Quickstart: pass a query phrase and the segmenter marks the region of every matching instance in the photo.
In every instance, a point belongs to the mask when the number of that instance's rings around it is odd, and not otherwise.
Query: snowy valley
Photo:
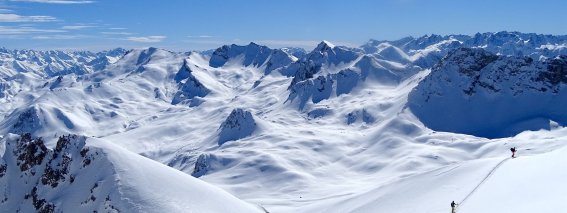
[[[550,212],[567,208],[567,174],[562,167],[567,161],[567,73],[567,37],[515,32],[498,32],[469,35],[429,35],[389,41],[372,40],[359,47],[345,47],[324,40],[312,50],[293,48],[274,49],[254,43],[226,45],[212,51],[176,52],[158,48],[88,52],[18,50],[0,49],[0,212],[358,212],[450,212],[450,201],[459,203],[458,212]],[[518,158],[511,159],[510,147],[518,148]]]

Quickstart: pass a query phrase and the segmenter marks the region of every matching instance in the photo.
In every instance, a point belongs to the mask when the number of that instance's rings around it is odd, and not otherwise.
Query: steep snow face
[[[379,54],[386,60],[395,60],[401,63],[408,63],[425,68],[431,67],[440,61],[449,51],[462,46],[461,41],[456,38],[463,39],[467,37],[456,35],[448,36],[430,35],[417,38],[408,38],[397,41],[378,43],[379,46],[394,44],[400,45],[399,49],[394,52],[392,47],[386,49],[388,54],[382,54],[378,52],[374,54]],[[372,46],[368,47],[370,45],[376,45],[376,42],[370,42],[363,47],[370,50]],[[401,49],[404,54],[400,53]]]
[[[411,58],[402,50],[388,43],[380,43],[376,48],[377,48],[374,55],[378,58],[392,61],[404,64],[411,62]]]
[[[40,109],[35,107],[31,107],[19,112],[13,113],[13,121],[4,123],[12,126],[3,127],[11,130],[8,131],[10,132],[22,134],[20,133],[34,133],[37,131],[39,131],[44,122],[42,121]]]
[[[371,55],[365,55],[361,53],[361,50],[335,46],[324,40],[310,53],[302,60],[290,65],[282,70],[282,74],[295,72],[291,83],[289,87],[290,92],[287,101],[296,104],[299,109],[303,109],[309,102],[318,103],[332,97],[350,93],[368,81],[368,83],[374,83],[393,86],[417,71],[409,66],[405,66],[396,62],[381,60]]]
[[[187,66],[187,61],[184,61],[184,63],[179,71],[175,76],[174,80],[178,83],[179,90],[174,96],[171,103],[173,104],[177,104],[184,101],[190,101],[192,106],[199,104],[199,102],[192,100],[196,97],[205,97],[211,91],[203,85],[192,73],[191,69]]]
[[[282,74],[289,76],[294,76],[292,84],[313,77],[314,74],[321,72],[335,72],[352,63],[353,61],[362,56],[362,50],[346,47],[336,46],[327,41],[322,41],[317,47],[303,58],[295,63],[282,70]]]
[[[293,56],[298,59],[305,57],[307,55],[307,51],[306,50],[302,48],[291,47],[287,47],[285,48],[281,48],[281,50]]]
[[[234,109],[227,118],[221,125],[219,128],[219,135],[218,144],[221,145],[228,141],[240,139],[249,136],[257,129],[257,125],[251,113],[242,109]]]
[[[467,40],[468,36],[457,35],[443,36],[432,34],[434,35],[426,35],[418,38],[408,37],[393,41],[383,41],[371,40],[360,47],[368,54],[373,54],[382,59],[394,61],[405,64],[410,63],[424,68],[428,68],[434,65],[451,50],[461,46],[461,40]]]
[[[346,64],[356,59],[362,55],[362,51],[359,49],[352,48],[341,46],[337,46],[327,41],[322,41],[315,49],[305,56],[305,61],[312,61],[317,64],[322,64],[322,67],[330,67],[337,66],[342,64]]]
[[[187,211],[204,212],[261,212],[259,208],[246,203],[219,189],[183,173],[123,149],[107,142],[73,135],[60,137],[54,150],[46,148],[41,139],[34,139],[27,133],[21,137],[10,135],[4,142],[6,147],[0,163],[0,206],[4,211],[13,212],[19,211],[28,212],[134,212],[183,212]]]
[[[259,66],[263,64],[269,56],[271,51],[268,47],[258,45],[254,43],[249,43],[251,44],[244,46],[234,45],[225,45],[221,47],[214,51],[210,59],[209,66],[217,68],[223,66],[230,60],[240,56],[241,61],[243,66]]]
[[[341,70],[348,68],[354,61],[362,56],[361,51],[344,47],[339,47],[334,45],[327,41],[322,41],[317,47],[304,58],[282,70],[282,74],[294,77],[289,87],[291,89],[289,100],[293,100],[297,95],[301,96],[300,101],[300,108],[302,108],[314,92],[312,88],[316,88],[321,95],[316,95],[315,102],[329,98],[331,94],[333,81],[329,76],[324,76],[327,74],[333,74]],[[318,74],[321,76],[314,76]]]
[[[481,49],[474,49],[462,48],[454,51],[441,61],[421,83],[410,93],[408,104],[413,113],[427,126],[434,130],[470,134],[487,138],[508,137],[526,130],[550,129],[550,122],[557,122],[562,125],[567,124],[567,114],[563,112],[567,105],[567,92],[564,87],[567,82],[567,58],[563,56],[542,61],[536,61],[528,57],[520,57],[498,56]]]
[[[4,48],[0,50],[0,77],[4,78],[13,76],[21,72],[31,73],[41,77],[49,77],[74,73],[80,75],[97,71],[104,69],[108,65],[114,62],[126,52],[124,49],[119,48],[108,51],[96,52],[90,52],[86,51],[78,52],[52,51],[17,50],[9,50]]]
[[[222,67],[228,64],[237,64],[244,66],[262,67],[268,75],[273,70],[287,65],[297,60],[297,58],[287,52],[280,49],[273,49],[253,43],[245,46],[234,45],[225,45],[215,50],[210,58],[209,65],[214,68]]]
[[[151,64],[155,64],[173,58],[176,54],[170,51],[157,48],[152,47],[148,48],[140,49],[135,49],[127,51],[123,57],[118,61],[110,66],[106,71],[111,71],[134,72],[141,73],[145,71],[146,67],[151,67]]]
[[[298,60],[297,58],[286,51],[285,51],[281,49],[273,49],[271,53],[269,58],[266,61],[263,66],[265,67],[264,70],[265,74],[268,74],[277,69],[282,68]]]
[[[0,131],[7,133],[17,133],[15,134],[31,133],[34,135],[50,135],[65,134],[75,132],[80,132],[87,128],[84,122],[80,122],[81,114],[68,111],[64,111],[55,106],[43,104],[39,104],[16,110],[8,116],[0,124]],[[59,132],[54,134],[52,131]]]

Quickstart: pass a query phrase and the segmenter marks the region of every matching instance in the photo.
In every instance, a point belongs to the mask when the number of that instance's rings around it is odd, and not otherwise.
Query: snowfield
[[[567,37],[506,32],[465,35],[410,37],[394,41],[371,41],[359,48],[336,46],[324,40],[314,50],[306,52],[295,48],[273,49],[253,43],[246,45],[225,45],[213,51],[180,53],[154,48],[124,51],[120,57],[108,56],[104,68],[68,73],[62,71],[42,73],[43,68],[34,65],[32,71],[17,70],[10,66],[1,66],[0,93],[0,156],[0,208],[15,211],[71,212],[76,211],[125,212],[450,212],[451,200],[459,203],[458,212],[545,212],[565,209],[567,173],[561,167],[565,162],[567,133],[564,89],[567,83],[567,65],[563,56]],[[13,61],[15,51],[6,50],[1,60]],[[510,147],[518,147],[518,158],[511,159]],[[88,55],[110,55],[109,52]]]

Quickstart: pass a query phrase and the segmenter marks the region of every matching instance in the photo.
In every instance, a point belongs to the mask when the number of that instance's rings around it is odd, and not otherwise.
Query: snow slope
[[[186,174],[126,150],[118,146],[103,140],[76,136],[65,136],[60,138],[55,150],[50,150],[44,147],[41,140],[31,139],[28,134],[20,138],[16,135],[9,135],[5,142],[6,149],[2,156],[2,165],[4,169],[0,175],[0,185],[3,190],[0,205],[3,211],[14,212],[18,211],[63,212],[89,211],[110,212],[260,212],[261,208],[252,206],[211,185],[196,179]]]
[[[564,181],[567,177],[567,172],[560,168],[567,163],[565,156],[567,153],[567,149],[563,148],[546,154],[531,156],[523,156],[519,158],[511,160],[502,165],[477,191],[467,202],[461,205],[459,212],[516,212],[520,213],[537,212],[552,212],[567,208],[565,201],[567,197],[565,193],[567,186]]]
[[[567,177],[567,173],[559,168],[566,163],[564,155],[567,153],[567,149],[563,148],[551,152],[537,155],[528,155],[513,159],[507,157],[489,158],[453,164],[437,169],[387,182],[366,192],[358,194],[329,199],[318,204],[302,208],[299,212],[398,212],[402,213],[419,212],[429,213],[438,212],[450,212],[450,202],[454,200],[458,205],[458,212],[484,212],[488,213],[507,212],[551,212],[565,208],[565,204],[567,185],[563,180]]]

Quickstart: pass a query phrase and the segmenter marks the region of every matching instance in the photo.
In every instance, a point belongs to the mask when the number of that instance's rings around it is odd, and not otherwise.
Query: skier
[[[451,203],[451,207],[452,213],[456,213],[456,208],[457,204],[453,201]]]
[[[517,147],[514,147],[510,149],[512,153],[512,158],[515,158],[516,148]]]

